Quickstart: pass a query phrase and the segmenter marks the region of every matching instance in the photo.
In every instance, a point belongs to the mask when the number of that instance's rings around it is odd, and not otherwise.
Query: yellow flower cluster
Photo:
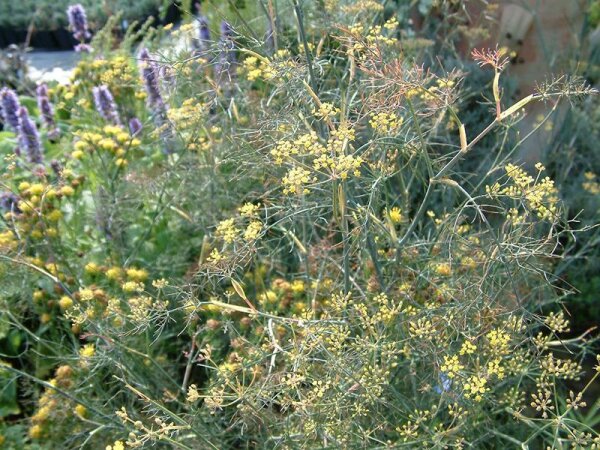
[[[311,181],[315,183],[316,179],[312,176],[310,171],[300,167],[294,167],[283,177],[282,182],[284,187],[283,194],[306,194],[310,191],[306,187]]]
[[[234,242],[236,238],[239,234],[239,229],[235,225],[235,218],[226,219],[221,221],[218,225],[216,231],[217,236],[222,237],[223,241],[230,244]]]
[[[392,134],[398,131],[403,122],[403,118],[398,116],[393,112],[389,113],[385,112],[380,112],[378,113],[372,113],[369,123],[375,132],[383,134]]]
[[[483,398],[483,395],[490,390],[487,386],[487,379],[476,375],[472,375],[474,376],[469,377],[467,381],[463,385],[465,397],[474,399],[476,402],[480,402]]]
[[[409,322],[409,331],[411,335],[417,338],[423,339],[430,338],[434,335],[435,330],[431,321],[423,318],[419,318],[416,322]]]
[[[469,355],[474,354],[477,349],[477,347],[471,342],[467,340],[463,343],[459,352],[460,355]]]
[[[137,84],[135,61],[133,58],[120,55],[107,59],[81,60],[73,71],[71,77],[71,84],[75,85],[83,83],[88,83],[91,85],[98,85],[103,84],[108,86],[113,95],[117,96],[121,94],[124,88]]]
[[[460,371],[464,369],[464,365],[460,363],[458,356],[454,355],[455,356],[444,356],[444,362],[439,369],[446,374],[450,379],[454,378]]]
[[[562,310],[556,314],[551,311],[545,319],[545,323],[553,332],[558,333],[566,333],[570,331],[569,321],[565,317]]]
[[[240,216],[222,220],[217,226],[215,234],[227,244],[234,244],[241,236],[246,243],[252,243],[260,237],[263,230],[263,224],[259,217],[260,204],[254,204],[248,202],[238,208]],[[222,259],[222,255],[214,252],[209,259],[216,263]]]
[[[393,207],[387,211],[387,214],[392,223],[395,224],[401,223],[403,219],[402,210],[398,207]]]
[[[326,2],[326,9],[329,11],[334,12],[341,9],[342,12],[346,14],[354,14],[367,13],[371,14],[375,12],[379,12],[383,11],[384,7],[379,1],[375,0],[357,0],[349,4],[339,7],[338,1],[333,1],[329,0],[331,1]]]
[[[339,108],[335,107],[334,105],[329,103],[324,102],[319,105],[318,109],[313,109],[312,113],[317,118],[326,120],[335,117],[340,112]]]
[[[291,59],[289,50],[285,49],[279,49],[271,59],[255,54],[245,58],[241,64],[240,71],[245,74],[246,78],[250,81],[262,79],[266,81],[271,81],[284,78],[293,71],[296,65]]]
[[[73,385],[73,370],[71,366],[65,365],[57,367],[54,377],[48,380],[48,384],[53,387],[46,388],[38,400],[38,407],[35,413],[30,418],[32,424],[28,432],[30,438],[35,439],[43,439],[52,428],[52,420],[57,419],[63,421],[68,410],[64,408],[69,404],[63,401],[59,401],[54,388],[67,389]],[[76,405],[73,412],[80,417],[85,416],[85,408],[81,405]]]
[[[30,183],[25,180],[18,185],[19,200],[14,210],[5,212],[3,216],[6,221],[15,224],[15,232],[8,230],[0,233],[0,246],[9,249],[14,249],[17,244],[16,235],[22,236],[26,234],[33,239],[40,239],[44,237],[53,238],[58,236],[58,224],[63,217],[60,205],[62,199],[74,195],[76,187],[80,186],[82,178],[73,176],[71,170],[63,169],[63,178],[60,185],[43,182]]]
[[[506,196],[510,198],[523,201],[529,210],[535,213],[540,219],[553,221],[558,212],[558,192],[554,185],[554,182],[548,177],[541,178],[541,176],[534,178],[526,173],[523,169],[512,164],[508,164],[505,168],[507,175],[512,182],[508,186],[502,187],[497,183],[491,186],[486,186],[486,192],[490,197],[499,196]],[[509,211],[508,219],[515,224],[524,222],[524,217],[519,217],[518,209],[514,208]],[[540,173],[545,169],[539,163],[536,167]]]
[[[185,99],[179,108],[170,108],[167,112],[167,117],[176,128],[181,131],[191,129],[197,131],[198,126],[203,120],[205,116],[206,105],[203,103],[193,98]]]
[[[142,144],[138,138],[132,138],[122,127],[111,125],[107,125],[102,129],[102,133],[96,132],[84,132],[74,133],[79,139],[74,146],[74,150],[70,155],[75,159],[82,159],[86,152],[103,151],[111,153],[115,156],[114,164],[119,167],[124,166],[128,163],[126,157],[130,152],[130,150],[138,147]]]
[[[320,146],[315,146],[311,148],[313,150],[312,155],[316,157],[313,161],[313,168],[318,171],[324,169],[328,171],[334,179],[340,178],[346,180],[351,172],[356,177],[360,176],[360,168],[363,163],[363,159],[347,153],[351,142],[355,141],[355,130],[346,124],[341,124],[337,129],[332,131],[326,147]]]
[[[285,141],[281,142],[270,152],[272,157],[274,158],[275,164],[280,165],[286,162],[293,162],[293,156],[312,154],[319,154],[327,150],[320,144],[316,133],[312,132],[301,135],[293,141]]]
[[[503,331],[497,330],[493,330],[486,334],[491,354],[506,355],[509,351],[510,335]]]
[[[260,221],[256,220],[252,221],[251,221],[244,232],[244,239],[248,241],[253,241],[257,239],[259,237],[263,227],[263,225]]]
[[[239,212],[242,217],[246,217],[251,218],[257,216],[258,212],[260,208],[260,204],[256,204],[250,203],[248,202],[239,208]]]
[[[398,42],[395,34],[399,24],[396,17],[392,17],[381,26],[372,26],[365,35],[366,30],[363,24],[359,23],[353,25],[348,28],[349,33],[354,41],[350,47],[349,52],[354,54],[358,53],[360,59],[360,55],[369,52],[377,52],[379,47],[386,46],[392,46]]]
[[[0,250],[15,250],[17,246],[17,236],[11,230],[7,230],[0,233]]]
[[[600,195],[600,184],[597,180],[596,174],[592,172],[587,172],[584,174],[585,180],[582,184],[583,189],[590,193],[594,195]]]

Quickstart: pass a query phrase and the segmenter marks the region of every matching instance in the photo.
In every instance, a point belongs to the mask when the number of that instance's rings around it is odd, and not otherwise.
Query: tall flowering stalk
[[[267,29],[265,37],[265,44],[266,48],[269,53],[269,54],[273,54],[275,52],[276,48],[275,36],[275,32],[273,28],[273,24],[271,20],[269,20],[267,24]]]
[[[106,85],[101,85],[93,88],[93,94],[95,106],[97,110],[104,119],[116,125],[121,125],[121,121],[114,98]]]
[[[6,87],[5,87],[0,90],[0,111],[4,122],[10,126],[14,131],[18,131],[19,123],[18,112],[20,105],[17,95],[14,91]]]
[[[228,22],[222,21],[220,29],[221,33],[219,45],[220,49],[219,59],[216,68],[216,78],[219,82],[230,81],[234,78],[235,74],[236,57],[235,50],[235,45],[233,40],[234,34],[232,27]]]
[[[10,212],[18,214],[22,212],[18,206],[19,201],[19,197],[13,193],[8,191],[0,192],[0,209],[4,212]]]
[[[163,151],[168,154],[173,152],[172,146],[173,134],[171,127],[167,119],[167,106],[164,101],[160,91],[159,80],[159,69],[152,59],[148,50],[144,47],[139,54],[140,62],[139,62],[141,74],[147,95],[147,103],[152,113],[156,127],[160,130],[160,135],[164,145]]]
[[[19,137],[18,135],[19,144],[21,151],[24,151],[31,163],[42,163],[43,161],[41,145],[39,135],[35,124],[31,119],[26,108],[24,107],[19,107],[18,114],[19,124],[18,129]]]
[[[198,56],[202,56],[206,54],[209,48],[211,39],[209,27],[208,18],[202,14],[201,8],[198,4],[197,9],[198,12],[197,19],[199,26],[199,34],[198,39],[194,41],[196,48],[195,54]]]
[[[136,117],[135,117],[129,120],[129,126],[130,134],[133,136],[137,136],[142,130],[142,126],[143,128],[141,121]]]
[[[204,44],[207,47],[211,39],[209,27],[208,22],[208,20],[206,16],[200,16],[199,19],[200,27],[199,34],[200,38],[200,42]]]
[[[81,4],[76,4],[68,7],[67,14],[70,28],[73,32],[73,36],[81,43],[75,47],[75,51],[88,52],[92,49],[85,43],[85,40],[91,38],[91,33],[89,32],[87,18],[85,10]]]
[[[58,139],[60,132],[56,124],[54,118],[54,109],[49,99],[47,85],[43,82],[36,89],[38,107],[40,111],[43,122],[48,131],[48,138],[51,140]]]
[[[160,90],[159,85],[158,68],[155,63],[151,58],[149,51],[145,48],[141,50],[139,55],[140,61],[140,69],[146,92],[147,92],[147,98],[148,106],[154,110],[161,109],[165,110],[165,105]]]

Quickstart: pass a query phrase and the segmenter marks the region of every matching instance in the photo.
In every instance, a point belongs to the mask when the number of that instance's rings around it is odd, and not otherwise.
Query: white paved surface
[[[61,83],[67,83],[71,74],[79,59],[80,55],[74,51],[33,51],[27,54],[27,58],[29,63],[29,75],[32,80],[37,81],[57,81]]]

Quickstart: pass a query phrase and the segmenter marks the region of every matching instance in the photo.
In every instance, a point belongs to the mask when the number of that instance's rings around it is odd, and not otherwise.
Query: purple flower
[[[18,206],[19,201],[19,197],[13,193],[8,191],[0,192],[0,209],[6,212],[10,212],[18,214],[22,212]]]
[[[271,54],[275,52],[275,34],[273,29],[271,20],[268,21],[267,29],[265,37],[265,44],[267,49]]]
[[[98,87],[93,87],[93,92],[94,102],[97,110],[104,119],[111,122],[116,125],[121,125],[119,114],[117,108],[117,106],[111,93],[107,86],[103,85]]]
[[[61,164],[58,160],[54,159],[50,162],[50,165],[53,171],[58,178],[62,177],[62,171],[63,169]]]
[[[435,392],[439,394],[443,393],[441,392],[446,392],[450,390],[452,385],[452,381],[445,373],[441,372],[440,377],[441,385],[438,385],[434,387]]]
[[[148,105],[152,111],[154,122],[157,128],[161,129],[160,135],[164,145],[163,152],[167,154],[173,153],[173,131],[167,119],[167,106],[164,102],[159,87],[159,69],[156,64],[152,61],[148,50],[145,48],[140,51],[140,68],[146,91],[148,96],[147,101]]]
[[[204,16],[200,16],[198,19],[200,27],[199,32],[200,50],[204,52],[208,50],[209,44],[211,40],[210,32],[208,24],[208,19]]]
[[[5,87],[0,90],[0,112],[2,113],[2,117],[5,123],[7,123],[14,131],[18,131],[19,123],[18,112],[20,105],[17,95],[14,91]]]
[[[165,105],[159,87],[158,69],[156,65],[152,60],[148,51],[145,47],[139,54],[140,62],[140,68],[145,87],[148,97],[148,105],[152,108],[163,110],[165,109]]]
[[[129,120],[129,126],[130,134],[133,136],[137,136],[142,130],[142,126],[143,128],[141,121],[136,117],[135,117]]]
[[[74,50],[79,53],[89,53],[92,51],[92,47],[89,45],[84,43],[80,43],[74,47]]]
[[[38,107],[40,111],[43,122],[46,127],[48,131],[48,138],[51,140],[58,139],[60,132],[55,123],[54,118],[54,111],[49,99],[48,94],[47,86],[44,82],[38,86],[36,90]]]
[[[234,34],[233,30],[229,23],[225,21],[222,21],[221,26],[220,49],[219,60],[216,69],[216,76],[217,80],[222,81],[225,79],[230,80],[235,76],[235,67],[236,62],[235,45],[233,40]]]
[[[91,37],[88,27],[87,19],[85,10],[81,4],[76,4],[68,7],[67,12],[70,27],[72,31],[74,36],[78,41],[82,42]]]
[[[18,130],[19,134],[18,138],[21,149],[27,154],[28,158],[31,163],[42,163],[42,153],[39,135],[35,124],[31,119],[26,108],[24,107],[19,107],[18,114],[19,123]]]

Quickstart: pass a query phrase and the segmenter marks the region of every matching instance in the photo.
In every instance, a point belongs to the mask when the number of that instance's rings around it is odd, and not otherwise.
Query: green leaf
[[[17,400],[17,384],[16,380],[8,370],[3,370],[0,366],[0,418],[2,418],[11,415],[20,414],[20,409]]]

